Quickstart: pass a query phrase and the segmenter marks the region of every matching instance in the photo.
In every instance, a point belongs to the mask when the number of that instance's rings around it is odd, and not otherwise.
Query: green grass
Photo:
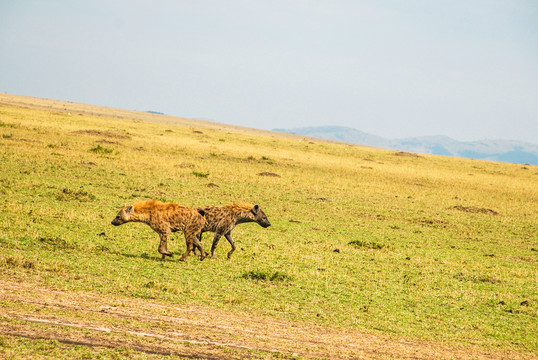
[[[429,156],[403,156],[390,151],[325,143],[307,143],[283,138],[205,129],[200,133],[189,128],[100,117],[62,114],[0,105],[0,279],[29,282],[69,290],[80,290],[183,304],[197,304],[247,313],[417,339],[526,351],[538,351],[538,171],[536,167]],[[184,263],[176,261],[186,245],[180,234],[168,246],[177,256],[163,263],[158,260],[158,236],[143,224],[127,224],[117,228],[109,224],[121,206],[142,199],[157,199],[195,206],[245,201],[261,205],[273,225],[266,230],[254,224],[239,225],[233,233],[238,249],[229,262],[225,257],[230,245],[221,239],[215,258],[201,262],[193,256]],[[54,348],[58,345],[50,341],[35,341],[33,346]],[[204,249],[210,249],[212,235],[204,235]],[[278,173],[279,177],[257,175],[263,173]],[[208,177],[217,186],[208,187]]]

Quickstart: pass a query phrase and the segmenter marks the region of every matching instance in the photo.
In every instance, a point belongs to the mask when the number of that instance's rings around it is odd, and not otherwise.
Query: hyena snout
[[[115,226],[119,226],[119,225],[123,224],[122,220],[118,217],[117,217],[110,223]]]
[[[267,228],[267,227],[271,226],[271,223],[267,220],[264,221],[259,223],[263,228]]]

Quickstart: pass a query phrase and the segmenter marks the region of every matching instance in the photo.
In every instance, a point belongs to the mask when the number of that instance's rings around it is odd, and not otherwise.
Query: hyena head
[[[254,217],[254,221],[264,228],[271,226],[271,225],[266,215],[263,211],[259,206],[260,205],[253,205],[255,206],[251,209],[251,213]]]
[[[115,217],[111,223],[112,225],[117,226],[121,225],[127,222],[131,221],[131,216],[134,212],[134,206],[132,205],[126,205],[125,207],[121,209],[116,217]]]

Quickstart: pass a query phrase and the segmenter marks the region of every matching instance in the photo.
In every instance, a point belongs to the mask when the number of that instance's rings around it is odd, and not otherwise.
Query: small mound
[[[400,151],[394,154],[395,156],[410,157],[420,158],[421,156],[417,154],[408,152]]]
[[[81,130],[77,131],[73,131],[72,134],[87,135],[95,136],[99,136],[107,138],[122,139],[130,139],[130,136],[125,134],[113,133],[114,132],[95,130]]]
[[[474,207],[473,206],[469,207],[467,207],[460,205],[458,205],[451,208],[460,211],[472,213],[478,213],[490,215],[498,215],[500,214],[496,211],[491,209]]]
[[[281,176],[275,173],[269,172],[263,172],[256,174],[260,176],[276,177],[280,177]]]

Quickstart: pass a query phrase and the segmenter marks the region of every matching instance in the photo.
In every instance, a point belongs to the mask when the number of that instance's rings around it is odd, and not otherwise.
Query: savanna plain
[[[538,167],[443,157],[383,150],[148,113],[0,94],[0,357],[11,359],[39,358],[166,359],[537,359],[538,355]],[[167,246],[175,256],[160,262],[157,234],[144,224],[132,223],[117,227],[109,224],[123,205],[146,199],[157,199],[194,207],[244,201],[260,205],[273,225],[265,230],[254,223],[241,224],[232,232],[238,249],[228,261],[229,244],[222,238],[214,256],[201,261],[193,254],[184,262],[178,261],[186,242],[179,232]],[[207,252],[211,248],[212,233],[205,233],[202,242]]]

